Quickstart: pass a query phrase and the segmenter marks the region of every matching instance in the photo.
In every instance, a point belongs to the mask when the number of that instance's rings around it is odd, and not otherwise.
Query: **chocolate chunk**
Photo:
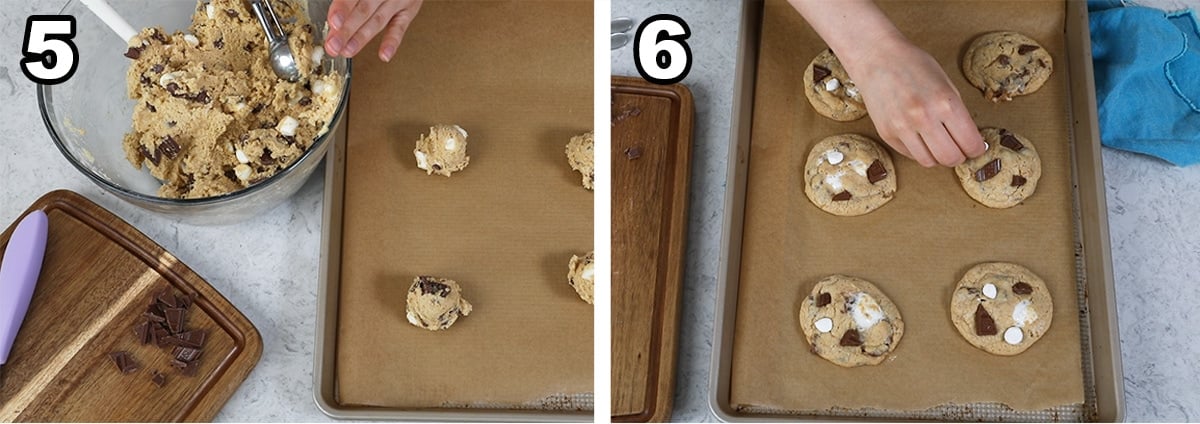
[[[157,166],[160,162],[160,156],[156,154],[152,155],[147,148],[143,145],[139,145],[138,150],[141,155],[146,159],[150,161],[153,165]]]
[[[843,190],[842,192],[835,194],[832,198],[833,201],[848,201],[852,198],[852,194],[847,191]]]
[[[151,323],[144,319],[141,323],[137,324],[134,328],[134,333],[137,339],[140,344],[150,344],[153,340],[153,334],[150,328]]]
[[[165,314],[168,328],[171,334],[177,334],[182,332],[186,315],[186,310],[181,308],[165,308]]]
[[[262,154],[260,158],[260,163],[267,166],[274,165],[276,161],[271,155],[271,151],[265,147]]]
[[[162,43],[166,43],[169,41],[168,40],[161,32],[156,29],[153,33],[151,37],[155,39]]]
[[[177,122],[175,121],[169,121],[165,124],[170,128],[174,128],[177,124]]]
[[[1018,282],[1012,286],[1012,292],[1015,294],[1024,295],[1028,295],[1032,293],[1033,289],[1031,285],[1027,283],[1023,282]]]
[[[449,286],[439,282],[428,276],[419,276],[418,285],[422,293],[427,294],[432,293],[444,298],[448,296],[451,290]]]
[[[174,308],[178,307],[176,298],[169,290],[161,290],[155,294],[155,301],[159,304],[163,305],[163,309],[170,308]]]
[[[179,334],[173,337],[172,344],[179,346],[193,348],[201,348],[203,345],[206,338],[206,332],[203,330],[190,330]]]
[[[133,60],[139,59],[144,49],[140,47],[129,47],[127,51],[124,56],[130,59],[135,59]]]
[[[296,140],[294,136],[281,136],[281,138],[285,143],[289,145],[293,145],[296,144]],[[439,166],[435,164],[434,166],[440,169],[440,166]]]
[[[1002,166],[999,157],[989,162],[975,172],[974,179],[979,182],[986,181],[996,176],[1000,171]]]
[[[886,178],[888,173],[881,161],[877,159],[873,162],[867,170],[867,176],[870,183],[873,184]]]
[[[859,333],[856,329],[850,329],[845,332],[840,340],[839,345],[842,346],[861,346],[862,342],[861,337]]]
[[[165,88],[171,95],[175,96],[180,88],[178,84],[177,83],[171,82],[166,85]]]
[[[239,16],[238,12],[233,9],[225,9],[225,11],[226,15],[232,18],[236,18]]]
[[[991,315],[987,312],[981,304],[979,304],[974,315],[976,335],[983,336],[995,335],[998,333],[995,322]]]
[[[1025,147],[1015,136],[1010,133],[1002,132],[1000,144],[1003,146],[1015,151],[1020,151]]]
[[[141,76],[138,81],[143,85],[151,85],[151,79],[145,76]]]
[[[219,38],[218,40],[214,41],[213,46],[218,49],[223,49],[225,42],[224,44],[223,38]]]
[[[1039,46],[1026,44],[1023,44],[1018,47],[1017,52],[1019,54],[1024,55],[1039,49]]]
[[[439,171],[443,168],[438,164],[432,164],[432,168],[436,171]],[[289,144],[291,144],[290,142]]]
[[[170,346],[166,339],[170,336],[170,331],[165,327],[161,325],[153,325],[152,328],[153,339],[153,343],[159,347],[163,347]]]
[[[639,146],[636,146],[624,149],[624,152],[628,160],[634,160],[640,158],[642,153]]]
[[[159,154],[163,155],[170,159],[175,159],[181,151],[181,148],[172,136],[166,136],[162,142],[158,146],[156,150]]]
[[[819,65],[814,64],[812,67],[813,73],[813,82],[816,83],[823,81],[826,78],[831,75],[831,71],[829,69]]]
[[[254,42],[247,42],[244,47],[245,52],[251,52],[255,49],[256,45]]]
[[[199,349],[188,347],[178,346],[173,349],[172,354],[174,358],[183,362],[192,362],[199,358],[202,351]]]
[[[148,110],[152,113],[156,113],[157,112],[157,108],[148,102],[145,102],[145,105]]]
[[[161,310],[158,305],[150,305],[147,309],[143,316],[152,322],[157,323],[165,323],[165,318],[163,315]]]
[[[167,381],[166,376],[156,370],[153,373],[151,380],[157,387],[161,388],[165,386]]]
[[[311,98],[306,96],[307,97],[303,97],[297,102],[301,106],[309,106],[312,102]]]
[[[176,306],[187,309],[192,305],[193,301],[192,297],[190,295],[186,295],[179,293],[175,294],[176,302]]]
[[[152,66],[151,71],[157,73],[162,73],[165,68],[164,64],[154,64],[156,65]]]
[[[239,180],[236,175],[236,173],[231,167],[230,169],[226,169],[223,173],[223,175],[227,177],[230,180],[234,182],[239,182]]]
[[[831,303],[831,294],[826,292],[822,292],[824,293],[820,293],[816,299],[816,307],[823,307]]]
[[[264,109],[265,105],[266,104],[260,103],[258,103],[253,107],[251,112],[254,114],[258,114],[259,113]]]
[[[211,100],[209,93],[205,90],[201,90],[200,92],[190,98],[192,100],[198,102],[208,104]]]
[[[125,351],[117,351],[109,354],[120,372],[124,374],[128,374],[140,369],[140,365],[137,364],[129,353]]]
[[[1018,175],[1013,175],[1011,183],[1012,188],[1013,187],[1018,187],[1022,186],[1026,184],[1027,180],[1025,177]]]
[[[1010,63],[1010,58],[1006,55],[1001,55],[997,56],[997,61],[1000,65],[1004,66],[1008,66]]]
[[[1048,66],[1044,60],[1040,58],[1038,59],[1037,60],[1038,66],[1041,68],[1047,68]]]

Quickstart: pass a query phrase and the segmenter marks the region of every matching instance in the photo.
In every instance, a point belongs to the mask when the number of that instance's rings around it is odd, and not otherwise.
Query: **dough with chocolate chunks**
[[[867,115],[867,110],[861,94],[855,84],[849,77],[839,60],[830,49],[826,49],[817,55],[805,70],[803,79],[804,87],[804,93],[816,111],[823,116],[836,121],[854,121]]]
[[[981,35],[975,39],[967,49],[962,62],[962,71],[970,83],[981,90],[984,96],[994,102],[1009,101],[1015,96],[1027,95],[1037,91],[1050,77],[1053,71],[1053,61],[1051,55],[1035,40],[1019,33],[1008,31],[999,31]]]
[[[972,198],[984,205],[993,208],[1009,208],[1017,205],[1033,195],[1042,172],[1040,158],[1034,146],[1029,140],[1018,134],[1003,128],[984,128],[979,131],[988,146],[987,152],[977,158],[969,159],[955,167],[955,171],[965,192]]]
[[[462,297],[462,290],[458,283],[453,280],[428,276],[417,276],[408,290],[406,312],[407,319],[412,325],[428,330],[435,331],[447,329],[456,322],[460,315],[467,316],[472,310],[472,305]]]
[[[1030,270],[1022,266],[1010,263],[992,262],[978,264],[967,271],[957,285],[952,295],[950,309],[952,322],[964,339],[977,348],[996,355],[1009,356],[1022,353],[1042,337],[1051,326],[1053,315],[1053,303],[1044,281]]]
[[[427,175],[437,174],[448,177],[453,173],[463,170],[469,163],[470,159],[466,152],[468,134],[463,128],[457,125],[436,125],[431,127],[428,134],[422,134],[416,143],[414,151],[417,167],[426,171]]]
[[[813,352],[832,363],[844,367],[852,367],[881,364],[896,347],[904,334],[904,324],[897,306],[873,284],[863,279],[842,275],[831,275],[818,282],[807,297],[802,300],[799,313],[800,326]]]
[[[828,137],[815,144],[808,155],[804,176],[805,193],[812,203],[825,212],[841,216],[854,216],[866,214],[884,205],[893,198],[897,188],[895,168],[887,150],[879,144],[867,137],[855,134],[844,134]]]

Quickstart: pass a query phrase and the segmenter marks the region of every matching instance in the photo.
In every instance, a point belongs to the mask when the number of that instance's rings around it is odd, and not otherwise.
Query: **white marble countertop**
[[[1200,165],[1180,169],[1153,158],[1106,149],[1103,156],[1108,201],[1110,233],[1121,334],[1128,421],[1192,421],[1200,419],[1200,397],[1196,396],[1195,382],[1200,380],[1200,325],[1190,324],[1191,312],[1200,301],[1200,292],[1193,287],[1200,276],[1200,227],[1193,222],[1200,207]],[[696,62],[684,82],[694,93],[696,109],[689,229],[679,356],[673,421],[695,422],[716,420],[707,403],[709,370],[712,351],[712,330],[723,215],[731,104],[740,3],[728,0],[613,0],[613,16],[629,16],[638,21],[657,13],[670,13],[685,19],[694,33],[689,41]],[[611,52],[613,74],[636,76],[631,45]],[[1200,0],[1148,0],[1139,3],[1152,5],[1200,7]]]

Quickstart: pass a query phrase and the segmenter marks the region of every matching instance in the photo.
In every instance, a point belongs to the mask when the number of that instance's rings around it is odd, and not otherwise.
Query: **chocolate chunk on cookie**
[[[462,290],[458,283],[453,280],[428,276],[417,276],[408,290],[406,306],[406,317],[411,324],[420,328],[435,331],[447,329],[456,322],[460,315],[467,316],[472,310],[472,305],[462,298]]]
[[[894,303],[873,284],[858,278],[842,275],[831,275],[818,282],[807,297],[801,301],[799,316],[800,325],[812,352],[837,365],[844,367],[852,367],[881,364],[896,347],[904,333],[904,324],[900,314]]]

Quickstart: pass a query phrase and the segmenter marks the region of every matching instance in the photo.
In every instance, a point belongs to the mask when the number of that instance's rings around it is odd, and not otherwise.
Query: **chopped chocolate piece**
[[[165,308],[177,308],[176,298],[168,289],[164,289],[159,291],[155,295],[155,300],[157,303],[165,306]]]
[[[139,82],[143,85],[151,85],[151,79],[147,77],[143,75],[143,76],[140,77]]]
[[[842,337],[839,343],[840,346],[861,346],[862,342],[861,337],[859,333],[856,329],[850,329],[845,332]]]
[[[186,310],[181,308],[169,308],[165,310],[166,321],[171,334],[177,334],[183,331],[184,322],[185,320]]]
[[[256,46],[257,45],[253,42],[247,42],[244,47],[245,52],[253,52],[253,51]]]
[[[167,380],[165,375],[155,370],[153,373],[151,380],[155,385],[161,388],[166,385]]]
[[[223,175],[227,177],[230,180],[234,182],[238,182],[239,180],[237,177],[236,173],[231,167],[230,169],[226,169],[223,173]]]
[[[152,66],[151,71],[157,73],[162,73],[165,67],[164,64],[154,64],[156,65]]]
[[[258,103],[253,107],[251,112],[254,114],[257,114],[261,112],[265,106],[266,105],[262,103]]]
[[[1000,65],[1004,66],[1008,66],[1010,63],[1010,58],[1006,55],[1001,55],[997,56],[997,61]]]
[[[1038,59],[1037,60],[1038,66],[1041,68],[1046,68],[1048,67],[1044,60],[1040,58]]]
[[[127,51],[124,56],[130,59],[135,59],[133,60],[139,59],[142,53],[143,49],[142,47],[129,47]]]
[[[199,349],[189,347],[177,346],[171,351],[174,358],[183,362],[192,362],[199,358],[202,351]]]
[[[1031,285],[1027,283],[1023,282],[1018,282],[1012,286],[1012,292],[1015,294],[1024,295],[1028,295],[1032,293],[1033,289]]]
[[[639,146],[635,146],[628,148],[624,149],[624,153],[628,160],[633,160],[637,159],[641,157],[642,152]]]
[[[296,144],[296,140],[294,136],[281,136],[281,139],[283,139],[287,145],[292,145]],[[434,166],[439,169],[441,167],[435,164]]]
[[[264,148],[263,153],[260,158],[260,163],[270,166],[275,164],[275,159],[271,155],[271,150]]]
[[[867,176],[870,183],[873,184],[886,178],[888,174],[886,169],[880,160],[875,159],[867,170]]]
[[[816,299],[816,306],[821,307],[825,306],[831,303],[831,294],[826,292],[822,292]]]
[[[443,168],[438,164],[433,164],[432,167],[433,167],[435,171],[439,171]],[[291,144],[290,142],[289,144]]]
[[[975,331],[977,335],[982,336],[994,335],[998,334],[997,328],[994,320],[991,315],[987,312],[981,304],[978,305],[974,315],[975,325]]]
[[[151,320],[157,322],[166,322],[161,308],[157,303],[155,303],[148,306],[146,311],[145,316]]]
[[[1000,171],[1002,166],[999,157],[989,162],[975,172],[974,179],[979,182],[986,181],[996,176]]]
[[[144,320],[134,327],[134,333],[137,339],[140,344],[150,344],[153,340],[153,334],[151,328],[150,329],[151,324],[148,320]]]
[[[239,16],[238,12],[233,9],[225,9],[225,11],[226,15],[232,18],[236,18]]]
[[[171,95],[175,96],[180,87],[177,83],[171,82],[166,85],[165,88]]]
[[[428,294],[433,293],[444,298],[448,296],[451,290],[448,285],[438,282],[430,276],[420,276],[419,278],[418,285],[423,294]]]
[[[153,35],[152,33],[152,38],[162,43],[167,43],[168,39],[159,31],[155,29]]]
[[[139,145],[138,150],[141,155],[146,159],[150,161],[155,166],[159,165],[161,156],[155,154],[151,154],[147,148],[143,145]]]
[[[1027,183],[1027,179],[1025,177],[1018,175],[1013,175],[1011,183],[1012,188],[1013,187],[1019,187],[1024,185]]]
[[[167,339],[170,335],[170,331],[166,328],[157,325],[152,327],[153,341],[156,346],[160,347],[164,347],[169,346]]]
[[[174,336],[173,344],[184,347],[195,348],[200,348],[203,346],[206,336],[206,332],[203,330],[189,330]]]
[[[1019,151],[1023,150],[1025,146],[1013,135],[1010,133],[1001,133],[1001,139],[1000,144],[1005,147],[1015,151]]]
[[[152,113],[156,113],[157,111],[156,107],[148,102],[145,102],[145,104],[148,110]]]
[[[137,364],[129,353],[125,351],[117,351],[109,354],[120,372],[124,374],[128,374],[140,369],[140,365]]]
[[[813,72],[813,82],[816,83],[820,82],[827,78],[832,73],[829,69],[819,65],[814,64],[812,68]]]
[[[307,97],[303,97],[297,102],[301,106],[309,106],[312,102],[311,98],[306,96]]]
[[[171,159],[175,159],[182,149],[172,136],[166,136],[163,141],[159,145],[156,150],[160,154],[165,156]],[[173,305],[173,299],[171,304],[169,305]]]
[[[1019,54],[1024,55],[1039,49],[1039,47],[1035,45],[1023,44],[1018,47],[1017,52]]]
[[[209,94],[206,90],[202,90],[189,99],[200,103],[208,103],[212,100]]]
[[[176,302],[176,306],[187,309],[192,305],[193,301],[192,297],[189,295],[185,295],[181,293],[175,294]]]
[[[175,121],[169,121],[166,123],[169,128],[174,128],[177,124],[177,122]]]
[[[218,40],[214,41],[213,45],[218,49],[223,49],[224,45],[224,43],[223,38],[219,38]]]
[[[832,196],[832,201],[848,201],[853,198],[852,194],[847,191],[843,190],[843,191]]]

